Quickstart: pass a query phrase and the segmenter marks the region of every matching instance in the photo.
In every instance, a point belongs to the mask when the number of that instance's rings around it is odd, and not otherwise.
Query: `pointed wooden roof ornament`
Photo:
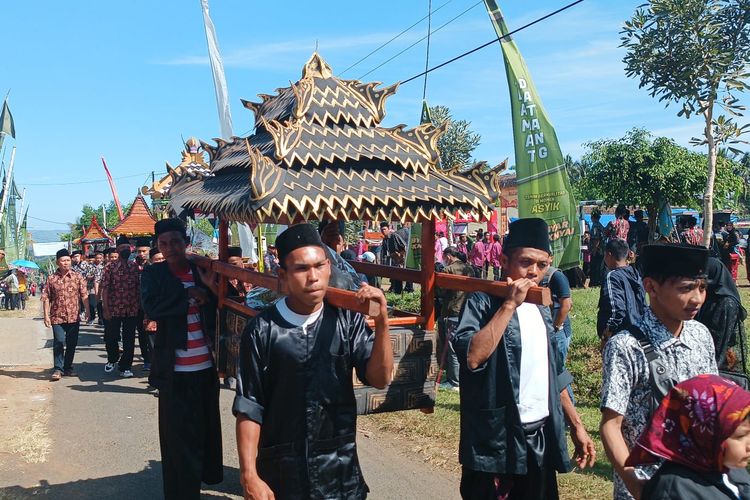
[[[110,234],[117,236],[123,235],[129,237],[150,236],[154,234],[154,225],[156,221],[145,201],[142,195],[138,194],[129,209],[124,219],[110,230]]]
[[[499,193],[498,172],[479,164],[467,171],[440,170],[437,143],[448,124],[436,127],[429,122],[408,130],[404,124],[387,129],[380,125],[385,116],[385,100],[397,90],[398,84],[385,87],[376,82],[367,83],[337,78],[325,60],[316,51],[304,66],[300,80],[276,91],[276,95],[260,95],[261,102],[242,102],[255,113],[255,133],[248,137],[218,142],[210,151],[210,175],[193,176],[180,172],[170,191],[172,206],[218,214],[228,220],[283,223],[321,219],[419,221],[453,216],[457,210],[482,216],[488,216]]]
[[[80,243],[89,244],[105,242],[109,240],[109,236],[105,230],[99,225],[96,215],[93,215],[89,226],[85,229],[83,234],[79,240]]]
[[[143,186],[141,189],[141,194],[151,196],[152,200],[157,200],[164,199],[169,197],[169,191],[175,178],[183,174],[199,176],[210,174],[210,166],[206,163],[203,151],[205,149],[204,144],[193,136],[186,141],[184,150],[181,152],[182,158],[180,164],[173,168],[170,163],[166,162],[167,175],[155,182],[150,186]]]

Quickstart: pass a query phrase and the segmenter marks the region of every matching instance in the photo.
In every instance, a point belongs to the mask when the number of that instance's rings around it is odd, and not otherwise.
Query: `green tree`
[[[748,129],[748,125],[740,126],[733,118],[715,114],[721,109],[733,116],[740,116],[745,108],[739,104],[736,94],[750,88],[746,81],[750,76],[747,65],[750,58],[750,0],[651,0],[636,11],[632,18],[626,22],[621,33],[622,46],[628,50],[624,59],[627,76],[639,78],[639,87],[646,87],[652,96],[668,103],[678,103],[681,107],[678,116],[702,115],[705,124],[703,137],[693,139],[692,144],[707,146],[707,175],[703,198],[704,212],[705,246],[709,245],[713,219],[713,201],[717,169],[717,151],[720,146],[744,142],[741,137]]]
[[[100,226],[105,227],[105,221],[102,220],[102,206],[94,207],[90,204],[86,204],[82,207],[81,214],[74,223],[70,224],[71,230],[67,233],[63,233],[59,234],[60,239],[64,241],[81,237],[83,233],[83,228],[89,226],[93,217],[95,215]],[[113,228],[119,221],[119,215],[113,200],[108,205],[104,206],[106,217],[106,228]],[[130,207],[130,203],[122,207],[125,214]]]
[[[470,129],[471,122],[464,120],[453,120],[450,109],[444,106],[435,106],[430,108],[431,117],[435,126],[439,126],[445,122],[450,122],[447,130],[438,141],[438,149],[440,153],[442,168],[447,169],[457,165],[464,166],[468,166],[473,163],[472,158],[472,153],[476,147],[480,144],[481,136]]]
[[[580,163],[586,171],[575,184],[582,199],[601,199],[607,205],[611,206],[622,203],[644,207],[648,210],[650,220],[654,222],[660,201],[665,199],[674,205],[699,208],[701,192],[706,182],[705,156],[678,145],[671,139],[664,137],[655,138],[648,132],[642,129],[632,129],[621,139],[604,139],[587,143],[586,152]],[[733,165],[728,161],[723,160],[718,163],[718,174],[716,180],[717,208],[723,208],[735,198],[742,188],[741,181],[733,172]]]

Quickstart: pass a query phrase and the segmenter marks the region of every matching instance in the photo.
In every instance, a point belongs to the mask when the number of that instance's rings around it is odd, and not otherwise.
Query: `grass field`
[[[612,497],[612,469],[605,456],[598,430],[600,414],[598,407],[601,378],[601,356],[595,328],[599,288],[573,290],[574,309],[571,313],[573,334],[568,361],[568,367],[575,378],[574,389],[578,410],[597,447],[597,462],[595,468],[559,475],[561,499],[606,499]],[[360,418],[360,425],[366,429],[370,428],[398,435],[409,449],[431,464],[455,472],[459,471],[458,457],[459,421],[459,397],[457,393],[441,390],[438,394],[434,413],[427,415],[417,411],[409,411],[367,416]],[[743,304],[750,307],[750,287],[742,269],[739,283]],[[389,294],[389,301],[408,304],[415,303],[414,298],[398,298]]]

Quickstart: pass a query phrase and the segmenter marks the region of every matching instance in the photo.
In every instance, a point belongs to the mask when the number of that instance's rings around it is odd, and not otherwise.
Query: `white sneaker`
[[[105,373],[110,373],[114,370],[116,363],[107,363],[104,368]]]
[[[134,376],[133,372],[130,370],[120,371],[120,376],[124,378],[130,378]]]

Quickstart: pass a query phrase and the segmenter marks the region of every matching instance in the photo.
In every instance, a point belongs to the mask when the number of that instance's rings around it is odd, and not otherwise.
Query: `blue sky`
[[[84,203],[99,205],[112,200],[99,157],[105,156],[123,202],[131,201],[155,170],[157,177],[165,172],[165,161],[178,164],[183,138],[194,136],[207,140],[220,134],[199,0],[109,2],[82,0],[75,2],[5,2],[2,9],[5,45],[0,66],[0,93],[11,89],[10,101],[17,132],[16,181],[27,188],[31,229],[66,229],[62,223],[74,221]],[[636,125],[687,144],[690,137],[701,134],[701,121],[676,118],[677,107],[665,108],[624,75],[618,31],[642,0],[589,0],[514,36],[525,58],[565,153],[579,157],[587,140],[620,136]],[[313,2],[261,2],[246,0],[211,0],[210,6],[226,68],[235,135],[246,135],[253,127],[252,113],[241,106],[240,98],[255,100],[258,93],[268,93],[299,78],[302,66],[316,46],[337,74],[426,14],[427,0],[358,2],[336,0]],[[427,96],[430,104],[450,106],[455,118],[468,120],[483,139],[474,156],[496,163],[513,154],[508,91],[499,45],[493,45],[429,75]],[[475,0],[451,0],[433,15],[433,30],[470,7],[469,11],[432,36],[431,66],[492,39],[494,31],[482,3]],[[397,94],[389,99],[385,126],[418,124],[422,94],[422,79],[401,86]],[[388,84],[406,79],[422,71],[426,62],[424,41],[363,79]],[[514,0],[501,3],[510,30],[562,6],[565,0]],[[341,76],[356,79],[426,34],[426,21]],[[448,0],[432,0],[435,10]]]

